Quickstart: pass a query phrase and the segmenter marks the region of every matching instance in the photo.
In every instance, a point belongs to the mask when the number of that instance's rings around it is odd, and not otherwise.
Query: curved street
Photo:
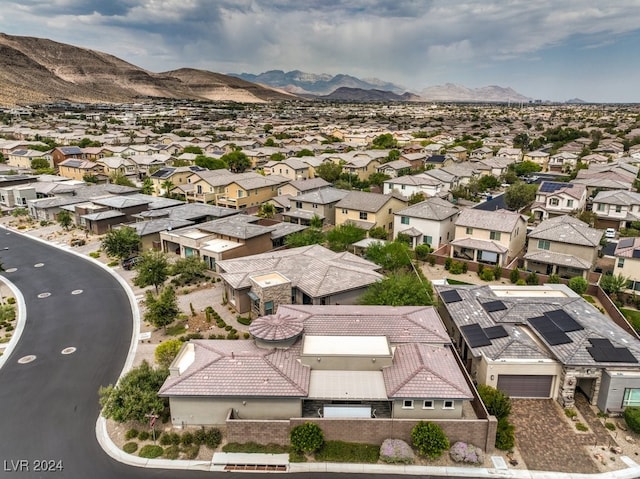
[[[0,260],[6,270],[3,274],[22,292],[26,307],[26,321],[19,341],[0,369],[0,468],[3,477],[61,477],[73,479],[102,479],[163,477],[180,478],[221,477],[222,473],[152,469],[132,467],[115,461],[101,449],[95,434],[96,423],[99,413],[98,388],[116,381],[125,363],[132,338],[133,317],[127,293],[114,276],[99,266],[78,256],[12,231],[0,229]],[[326,477],[326,473],[287,474],[294,477]],[[372,477],[368,474],[349,474],[335,473],[334,477]],[[408,477],[403,474],[383,477]]]

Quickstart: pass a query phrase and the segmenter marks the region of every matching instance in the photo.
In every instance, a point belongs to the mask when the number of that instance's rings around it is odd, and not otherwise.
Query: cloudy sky
[[[247,0],[2,0],[0,7],[0,32],[15,35],[37,36],[106,52],[157,73],[182,67],[200,68],[222,73],[259,73],[273,69],[335,74],[344,73],[363,78],[379,78],[418,91],[426,87],[450,82],[472,87],[491,85],[509,86],[524,95],[545,100],[565,100],[573,98],[602,102],[640,102],[640,0],[625,0]]]

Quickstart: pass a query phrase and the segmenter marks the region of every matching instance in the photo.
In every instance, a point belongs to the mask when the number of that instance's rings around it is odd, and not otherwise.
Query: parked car
[[[135,257],[130,257],[122,261],[122,265],[123,269],[128,270],[130,270],[134,268],[137,263],[141,260],[141,256],[133,256]]]
[[[613,228],[607,228],[605,231],[605,237],[608,238],[615,238],[616,234],[616,230]]]

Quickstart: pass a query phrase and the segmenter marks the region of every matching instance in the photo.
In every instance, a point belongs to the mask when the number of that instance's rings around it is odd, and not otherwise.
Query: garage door
[[[512,397],[546,398],[550,397],[550,393],[553,377],[552,375],[499,375],[498,379],[497,388]]]

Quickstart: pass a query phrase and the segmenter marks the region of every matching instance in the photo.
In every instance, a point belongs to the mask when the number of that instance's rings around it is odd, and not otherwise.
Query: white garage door
[[[550,393],[553,379],[552,375],[499,375],[498,379],[497,388],[511,397],[546,398],[550,397]]]

